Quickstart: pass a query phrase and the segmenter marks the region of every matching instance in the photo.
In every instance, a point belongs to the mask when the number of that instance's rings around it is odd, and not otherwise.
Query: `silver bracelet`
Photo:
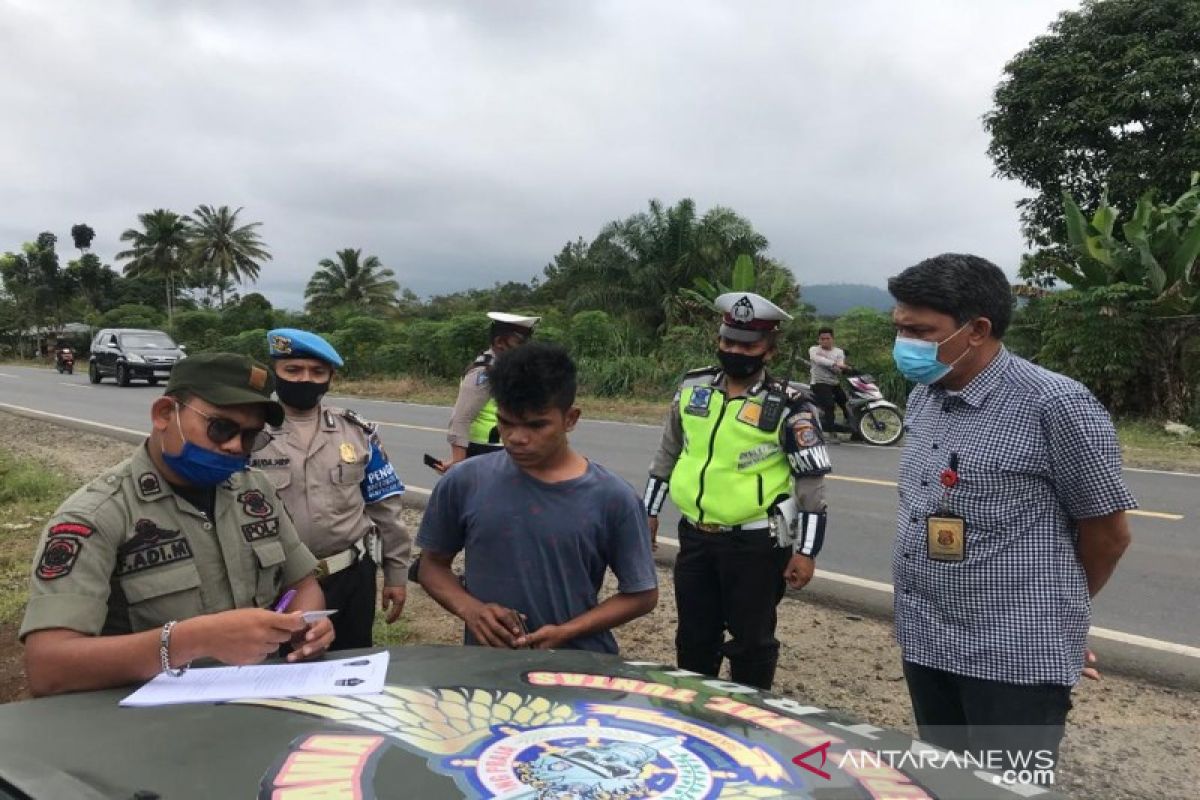
[[[170,658],[169,653],[171,632],[178,622],[173,620],[164,624],[160,634],[160,660],[162,671],[173,677],[180,677],[186,672],[190,665],[190,662],[184,664],[180,667],[174,670],[170,665]]]

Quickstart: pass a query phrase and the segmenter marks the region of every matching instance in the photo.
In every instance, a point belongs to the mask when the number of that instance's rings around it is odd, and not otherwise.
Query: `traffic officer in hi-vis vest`
[[[718,296],[715,306],[725,314],[719,329],[718,366],[687,372],[672,402],[659,449],[651,465],[645,498],[653,538],[657,537],[658,515],[668,492],[682,514],[674,578],[678,615],[676,646],[679,667],[704,674],[717,676],[723,656],[729,658],[732,681],[765,689],[772,687],[780,644],[775,637],[776,609],[787,585],[799,589],[810,581],[826,528],[823,476],[831,469],[811,395],[766,372],[765,364],[776,354],[779,322],[792,318],[770,301],[754,293],[734,292]]]
[[[442,473],[455,463],[476,455],[503,449],[497,426],[496,405],[491,396],[488,380],[488,370],[497,355],[527,342],[540,318],[500,312],[490,312],[486,315],[492,320],[490,331],[490,347],[478,356],[464,373],[449,425],[447,438],[451,446],[452,455],[449,462],[440,462],[435,468]]]
[[[316,570],[329,608],[339,610],[333,618],[336,635],[334,649],[371,647],[377,588],[376,534],[380,545],[384,582],[380,604],[390,625],[400,617],[405,602],[412,537],[401,519],[403,486],[383,448],[375,426],[351,411],[320,403],[336,371],[345,362],[324,338],[303,330],[281,328],[268,332],[268,345],[275,372],[277,395],[286,412],[285,420],[269,429],[275,438],[250,463],[266,472],[292,517],[302,539],[320,561]]]
[[[334,637],[328,618],[305,619],[301,613],[326,608],[314,571],[317,561],[300,540],[273,487],[262,473],[246,469],[249,456],[267,442],[265,424],[283,421],[283,408],[271,399],[273,380],[267,367],[239,354],[209,353],[190,356],[175,364],[164,394],[150,406],[150,436],[134,454],[70,496],[51,516],[36,550],[28,604],[20,630],[30,688],[35,695],[109,688],[144,681],[161,672],[180,675],[194,659],[209,658],[232,665],[256,664],[292,641],[291,660],[321,655]]]

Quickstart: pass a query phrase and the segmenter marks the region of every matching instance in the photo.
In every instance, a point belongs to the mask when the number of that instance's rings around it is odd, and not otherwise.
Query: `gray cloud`
[[[424,295],[534,276],[568,239],[592,237],[605,222],[642,209],[649,197],[731,206],[751,219],[803,284],[846,279],[876,284],[918,258],[949,249],[978,251],[1013,272],[1023,249],[1013,205],[1022,188],[993,178],[980,122],[1004,63],[1073,3],[1018,0],[1002,4],[923,2],[796,3],[482,2],[341,3],[291,2],[179,4],[25,0],[0,4],[0,45],[9,68],[0,78],[0,171],[8,183],[0,216],[0,249],[10,249],[50,228],[68,245],[70,224],[84,220],[97,229],[96,252],[110,258],[137,213],[160,206],[187,212],[200,203],[243,205],[276,254],[258,285],[275,303],[297,308],[316,261],[350,245],[380,256],[405,285]]]

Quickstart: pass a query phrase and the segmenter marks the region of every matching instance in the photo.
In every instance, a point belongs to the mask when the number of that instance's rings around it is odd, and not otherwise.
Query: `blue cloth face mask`
[[[232,456],[200,447],[188,441],[184,435],[179,420],[180,408],[176,406],[176,422],[183,445],[181,452],[175,456],[162,451],[163,461],[169,469],[189,483],[198,486],[215,486],[222,483],[234,474],[247,468],[249,460],[249,456]]]
[[[951,364],[946,364],[938,360],[937,355],[940,346],[956,336],[971,323],[967,323],[939,343],[899,336],[896,337],[893,350],[893,357],[897,367],[904,377],[921,384],[930,385],[939,381],[949,374],[957,363],[971,351],[970,347]]]

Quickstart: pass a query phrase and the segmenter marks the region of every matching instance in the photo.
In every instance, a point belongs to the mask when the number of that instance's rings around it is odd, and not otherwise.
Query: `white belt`
[[[331,556],[319,560],[315,573],[318,579],[335,574],[353,565],[366,553],[364,543],[360,540],[347,549]]]
[[[709,533],[727,533],[743,531],[750,532],[768,530],[770,526],[769,518],[764,518],[744,523],[738,525],[728,526],[706,523],[698,523],[685,517],[685,521],[691,526],[700,532]]]

